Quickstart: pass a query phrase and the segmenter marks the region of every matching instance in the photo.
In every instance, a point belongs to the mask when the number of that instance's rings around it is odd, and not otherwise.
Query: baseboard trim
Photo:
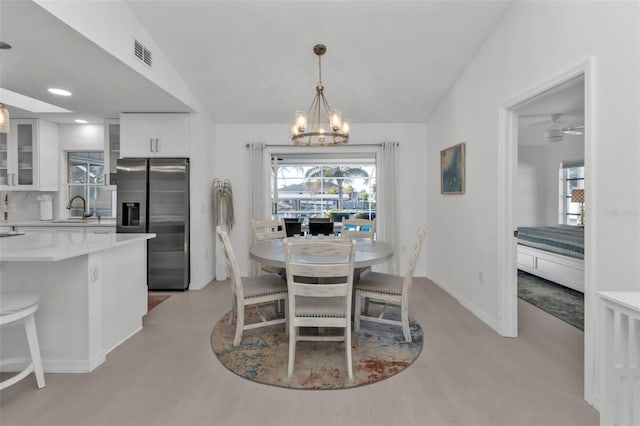
[[[497,319],[492,318],[491,316],[464,297],[458,292],[450,286],[443,282],[439,280],[428,278],[433,282],[439,287],[456,299],[459,303],[497,333],[500,335],[502,335],[499,331],[498,323]]]

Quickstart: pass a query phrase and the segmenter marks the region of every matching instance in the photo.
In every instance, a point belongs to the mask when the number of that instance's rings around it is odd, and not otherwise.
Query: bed
[[[584,228],[566,225],[537,227],[518,227],[517,257],[518,269],[522,270],[584,293]]]

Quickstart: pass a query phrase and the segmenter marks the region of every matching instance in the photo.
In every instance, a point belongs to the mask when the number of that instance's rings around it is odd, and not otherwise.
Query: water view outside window
[[[307,222],[309,218],[324,217],[331,218],[333,222],[339,222],[344,218],[376,218],[376,169],[374,161],[349,163],[325,161],[319,164],[310,164],[318,160],[300,159],[301,162],[287,161],[283,165],[276,160],[272,163],[272,215],[278,218],[299,218]]]
[[[560,169],[561,181],[561,188],[560,195],[561,203],[560,222],[561,224],[576,225],[580,222],[580,203],[571,203],[571,194],[574,189],[583,189],[584,187],[585,169],[583,164],[577,164],[566,165]]]
[[[68,170],[68,189],[69,199],[78,195],[83,197],[86,201],[86,208],[87,212],[92,212],[94,216],[105,216],[109,217],[114,216],[113,208],[114,191],[106,191],[104,184],[105,173],[104,168],[104,152],[80,151],[68,152],[67,158]],[[82,217],[82,204],[80,200],[75,200],[70,211],[70,217]]]

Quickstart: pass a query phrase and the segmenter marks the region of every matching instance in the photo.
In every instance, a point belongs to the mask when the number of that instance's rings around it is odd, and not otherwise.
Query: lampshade
[[[571,195],[571,202],[576,203],[580,203],[584,202],[584,189],[573,189]]]
[[[0,133],[9,133],[9,112],[7,108],[2,104],[0,104]]]

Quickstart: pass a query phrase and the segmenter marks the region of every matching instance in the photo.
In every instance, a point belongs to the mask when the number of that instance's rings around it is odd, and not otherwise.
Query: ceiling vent
[[[152,55],[150,51],[141,43],[137,40],[134,40],[134,55],[148,66],[151,67],[152,63]]]

